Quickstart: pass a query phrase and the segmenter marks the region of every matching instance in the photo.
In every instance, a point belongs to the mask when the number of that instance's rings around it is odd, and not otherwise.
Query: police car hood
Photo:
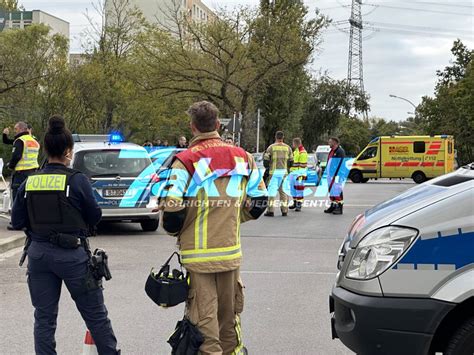
[[[358,224],[357,230],[349,234],[350,248],[355,248],[360,240],[371,231],[380,227],[393,224],[397,224],[398,220],[419,210],[427,207],[451,196],[462,192],[470,188],[474,182],[474,170],[462,168],[457,171],[434,179],[412,188],[393,198],[379,204],[368,210],[361,216],[362,220]],[[421,226],[424,221],[420,221]]]

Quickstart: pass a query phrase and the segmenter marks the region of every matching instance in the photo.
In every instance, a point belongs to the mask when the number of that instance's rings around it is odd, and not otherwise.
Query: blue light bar
[[[123,136],[120,132],[111,132],[109,135],[109,142],[112,143],[121,143],[125,141],[124,137]]]

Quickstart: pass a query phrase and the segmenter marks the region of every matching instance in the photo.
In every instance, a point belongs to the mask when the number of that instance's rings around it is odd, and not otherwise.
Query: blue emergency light
[[[120,132],[111,132],[109,135],[109,142],[112,143],[121,143],[125,141],[124,137],[123,136]]]

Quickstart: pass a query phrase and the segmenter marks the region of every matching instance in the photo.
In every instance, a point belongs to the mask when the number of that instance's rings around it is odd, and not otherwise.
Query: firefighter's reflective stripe
[[[197,213],[197,217],[195,221],[195,247],[200,250],[203,249],[203,250],[207,249],[207,226],[209,210],[209,202],[208,197],[204,189],[200,189],[197,194],[197,198],[200,203],[199,204]]]
[[[191,263],[196,262],[204,262],[225,260],[229,260],[239,258],[242,256],[240,244],[229,247],[221,248],[200,249],[188,250],[182,250],[181,255],[183,264]]]
[[[241,324],[239,315],[236,315],[235,324],[235,330],[237,338],[237,345],[233,352],[232,351],[232,355],[244,355],[247,353],[243,350],[244,348],[242,338]]]
[[[32,136],[28,135],[24,135],[17,138],[23,141],[23,147],[22,158],[18,162],[15,167],[15,171],[30,170],[35,169],[39,167],[38,162],[38,158],[40,145]]]
[[[41,175],[32,175],[27,178],[26,186],[25,191],[65,191],[66,187],[66,175],[56,174],[45,174]]]

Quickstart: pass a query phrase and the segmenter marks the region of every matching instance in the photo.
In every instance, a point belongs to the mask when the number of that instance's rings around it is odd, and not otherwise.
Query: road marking
[[[4,218],[5,219],[10,220],[10,216],[8,215],[6,215],[2,213],[0,213],[0,217]]]
[[[15,255],[20,253],[23,249],[23,246],[8,251],[2,254],[0,254],[0,261],[3,261]]]
[[[338,274],[335,272],[321,272],[301,271],[241,271],[241,273],[248,274],[273,274],[294,275],[299,274],[314,275],[334,275]]]
[[[374,206],[373,204],[367,205],[369,204],[345,204],[342,206],[347,207],[372,207]]]

